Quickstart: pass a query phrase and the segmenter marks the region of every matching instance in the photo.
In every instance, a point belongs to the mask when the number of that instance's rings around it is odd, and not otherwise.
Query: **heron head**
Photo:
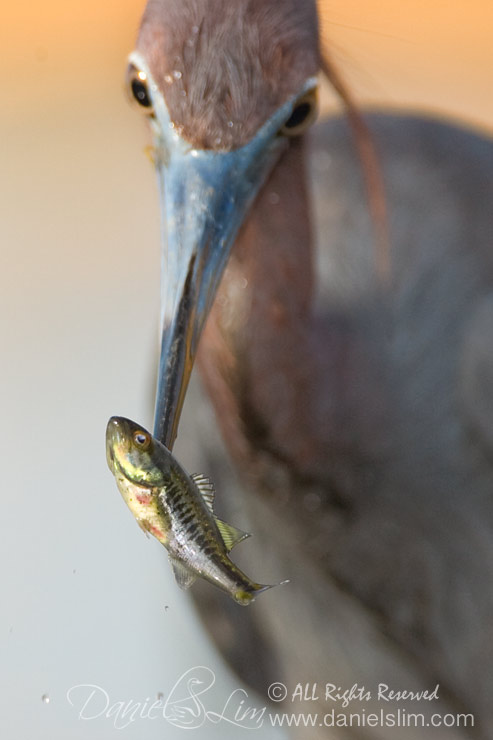
[[[130,97],[150,119],[161,199],[163,243],[162,294],[162,341],[154,433],[168,448],[172,446],[200,334],[210,308],[234,239],[256,194],[292,137],[299,136],[316,117],[316,76],[319,67],[317,22],[315,2],[294,0],[148,0],[135,51],[130,55],[126,81]]]

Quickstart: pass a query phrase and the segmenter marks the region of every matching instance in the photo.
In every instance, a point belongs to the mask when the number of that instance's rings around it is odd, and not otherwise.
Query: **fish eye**
[[[139,69],[134,64],[130,64],[127,70],[126,80],[127,92],[132,103],[137,103],[140,108],[148,115],[153,115],[153,108],[151,99],[148,88],[147,76],[145,72]]]
[[[149,446],[151,441],[150,435],[145,432],[140,430],[133,434],[133,440],[137,447],[145,451]]]
[[[317,88],[312,88],[299,99],[295,105],[293,110],[290,116],[284,124],[279,133],[282,135],[291,137],[298,136],[306,131],[306,130],[315,120],[318,110],[318,103]]]

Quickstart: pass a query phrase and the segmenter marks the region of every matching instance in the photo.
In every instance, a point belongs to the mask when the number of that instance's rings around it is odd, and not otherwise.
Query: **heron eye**
[[[314,88],[306,93],[303,97],[298,100],[290,116],[281,129],[279,134],[292,137],[300,135],[312,124],[316,117],[317,113],[317,89]]]
[[[138,431],[133,434],[133,439],[136,446],[143,450],[148,448],[151,440],[150,435],[142,431]]]
[[[132,93],[134,97],[139,104],[144,107],[151,107],[151,102],[148,96],[147,89],[146,85],[140,80],[134,79],[131,84]]]
[[[153,115],[153,105],[149,94],[147,76],[145,72],[137,68],[134,64],[130,64],[127,71],[127,89],[131,102],[135,103],[149,115]]]

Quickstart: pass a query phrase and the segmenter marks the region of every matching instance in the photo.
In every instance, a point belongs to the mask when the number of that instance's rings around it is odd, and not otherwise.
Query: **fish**
[[[246,606],[253,602],[257,595],[280,584],[265,585],[254,582],[229,559],[230,549],[251,535],[215,517],[213,508],[215,492],[213,484],[206,476],[199,474],[189,475],[167,448],[140,425],[124,417],[112,416],[107,424],[106,437],[106,453],[108,466],[115,479],[121,495],[141,528],[147,533],[155,537],[167,550],[177,583],[182,589],[188,589],[199,576],[224,591],[240,605]]]

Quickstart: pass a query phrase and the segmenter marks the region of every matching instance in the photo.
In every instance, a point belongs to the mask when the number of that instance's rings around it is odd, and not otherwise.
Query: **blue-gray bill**
[[[108,422],[106,436],[106,450],[108,466],[124,499],[141,528],[158,539],[167,549],[177,583],[184,589],[189,588],[198,577],[205,579],[225,592],[239,604],[248,606],[258,594],[273,586],[254,583],[229,559],[228,552],[249,535],[215,517],[213,511],[214,489],[210,481],[202,475],[189,476],[166,447],[146,430],[134,422],[122,417],[112,417]]]
[[[179,418],[201,332],[213,301],[236,234],[257,191],[283,147],[284,142],[260,136],[241,149],[229,152],[200,151],[187,148],[176,135],[167,145],[165,158],[156,148],[156,159],[162,206],[164,253],[162,272],[162,335],[154,433],[170,450],[175,440]],[[166,146],[160,139],[160,147]]]
[[[135,51],[130,57],[131,68],[138,71],[138,81],[145,80],[154,142],[154,157],[159,181],[163,235],[161,342],[154,434],[169,450],[173,448],[182,407],[201,332],[213,301],[234,240],[255,197],[288,142],[277,134],[290,115],[299,97],[315,86],[316,81],[311,77],[299,92],[280,107],[245,145],[233,150],[198,150],[184,139],[171,119],[164,99],[144,58]]]

